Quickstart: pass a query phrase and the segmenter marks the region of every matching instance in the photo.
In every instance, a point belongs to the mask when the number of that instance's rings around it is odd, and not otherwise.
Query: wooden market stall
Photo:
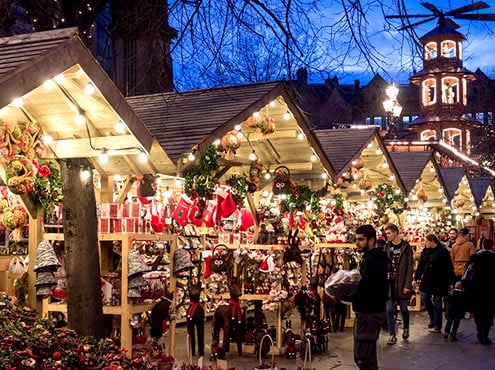
[[[79,37],[76,29],[61,29],[0,39],[0,92],[0,118],[3,128],[7,125],[23,125],[36,130],[38,148],[47,149],[35,157],[33,153],[20,153],[30,160],[48,160],[65,161],[78,158],[87,159],[89,165],[80,167],[81,176],[87,170],[93,170],[96,200],[100,206],[109,202],[128,203],[133,180],[147,173],[160,173],[175,177],[176,167],[143,123],[131,108],[105,72]],[[57,210],[56,227],[47,228],[44,224],[43,210],[30,193],[26,192],[17,196],[29,214],[29,239],[28,297],[30,306],[37,309],[45,315],[54,310],[64,312],[68,309],[62,304],[55,305],[37,294],[37,275],[34,270],[39,245],[44,240],[63,242],[64,238],[60,209]],[[121,344],[130,351],[132,346],[129,319],[131,315],[147,311],[151,305],[135,305],[135,301],[127,298],[125,280],[121,287],[125,289],[119,304],[104,307],[103,314],[119,315],[118,325],[121,329]],[[114,266],[101,260],[102,271],[109,268],[114,273],[126,271],[126,252],[131,248],[130,237],[139,232],[146,234],[147,228],[138,229],[136,225],[129,236],[122,227],[114,230],[113,238],[100,233],[98,237],[101,245],[110,243],[110,257],[113,253],[111,246],[116,243],[122,246],[124,266]],[[171,254],[175,247],[172,236],[158,236],[172,241]],[[158,238],[156,236],[137,234],[141,239]],[[174,322],[170,329],[170,338],[174,337]],[[120,212],[113,216],[115,220],[123,218]],[[14,136],[9,145],[17,145]],[[10,166],[6,157],[3,167]],[[124,182],[114,181],[122,177],[126,178]],[[55,229],[59,234],[46,234]],[[173,278],[169,288],[173,290]],[[106,254],[100,251],[100,258]],[[136,213],[136,221],[141,216]],[[96,244],[95,250],[100,249]]]

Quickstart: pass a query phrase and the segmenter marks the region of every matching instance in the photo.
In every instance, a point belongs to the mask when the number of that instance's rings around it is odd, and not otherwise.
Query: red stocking
[[[204,264],[204,272],[203,274],[204,278],[209,278],[209,277],[211,274],[211,270],[212,256],[210,252],[211,251],[205,251],[204,258],[203,256]]]
[[[215,221],[217,210],[217,201],[215,200],[208,200],[208,205],[203,214],[203,221],[206,227],[212,227],[215,225]]]
[[[172,217],[175,219],[178,224],[182,226],[186,226],[188,223],[188,211],[192,204],[191,200],[184,194],[182,194],[179,202],[174,212]]]
[[[223,201],[220,206],[221,216],[225,218],[230,216],[236,211],[237,207],[230,190],[227,191],[227,196]]]

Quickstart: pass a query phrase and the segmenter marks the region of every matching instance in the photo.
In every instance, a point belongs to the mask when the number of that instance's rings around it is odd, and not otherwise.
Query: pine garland
[[[374,191],[370,192],[370,194],[375,196],[374,200],[377,208],[377,212],[380,217],[384,216],[389,209],[395,214],[399,214],[403,213],[407,206],[407,204],[404,198],[401,193],[397,194],[389,184],[383,183],[378,185]]]

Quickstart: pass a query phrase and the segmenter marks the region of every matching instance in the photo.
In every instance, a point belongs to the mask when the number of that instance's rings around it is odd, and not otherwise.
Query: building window
[[[365,116],[365,124],[367,125],[371,125],[371,117],[367,116],[366,118]]]
[[[377,125],[381,126],[382,124],[382,117],[380,116],[375,116],[373,120],[374,120],[374,124]]]
[[[446,40],[441,42],[441,56],[445,58],[454,58],[456,55],[456,51],[455,47],[456,45],[454,41],[450,40]]]
[[[436,58],[437,56],[437,46],[436,42],[430,42],[425,45],[424,54],[425,61],[426,60],[431,60]]]
[[[416,115],[412,116],[411,117],[411,121],[413,121],[417,119],[419,117]]]
[[[406,124],[406,125],[410,123],[410,117],[408,116],[403,116],[402,119],[404,124]]]
[[[484,113],[482,112],[477,112],[475,116],[476,120],[481,121],[485,120],[484,119]]]
[[[423,81],[422,85],[422,89],[423,105],[426,106],[432,105],[436,103],[436,80],[432,78],[430,78]]]
[[[444,77],[446,78],[442,78],[442,103],[449,104],[453,104],[459,102],[458,85],[458,79],[453,77]]]

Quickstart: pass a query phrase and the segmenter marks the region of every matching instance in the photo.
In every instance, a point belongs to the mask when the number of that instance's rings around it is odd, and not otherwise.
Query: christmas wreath
[[[217,176],[218,163],[217,163],[219,156],[216,147],[212,145],[205,149],[205,151],[200,154],[199,164],[200,165],[187,171],[184,175],[184,191],[188,196],[195,197],[199,196],[208,200],[215,191],[218,181]]]
[[[374,201],[377,208],[377,212],[380,217],[384,216],[387,212],[389,210],[396,214],[400,214],[403,213],[407,206],[407,203],[401,193],[397,194],[391,186],[385,183],[381,183],[383,184],[378,185],[374,191],[369,193],[375,197]]]
[[[22,206],[16,206],[12,208],[10,207],[3,208],[0,220],[3,225],[12,230],[12,237],[14,241],[18,241],[22,239],[22,231],[24,227],[27,223],[27,217],[26,212]]]
[[[249,185],[247,180],[244,176],[233,174],[227,182],[230,186],[232,195],[236,204],[240,206],[244,203],[244,200],[248,192],[248,185]]]
[[[321,209],[320,199],[316,193],[311,190],[308,186],[304,185],[298,185],[293,188],[291,193],[287,195],[286,199],[283,202],[285,209],[292,212],[297,211],[303,212],[310,209],[313,214],[318,214]]]
[[[41,206],[47,214],[52,214],[54,211],[57,204],[62,201],[63,197],[62,188],[62,182],[59,169],[55,162],[47,160],[40,160],[37,174],[34,179],[33,194],[35,199]]]

